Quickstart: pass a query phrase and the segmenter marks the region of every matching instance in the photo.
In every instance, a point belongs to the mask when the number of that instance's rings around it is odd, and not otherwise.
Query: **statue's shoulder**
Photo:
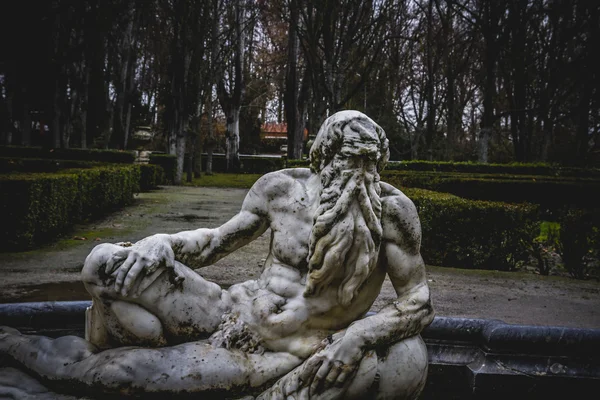
[[[257,194],[265,195],[271,198],[279,194],[289,193],[289,191],[300,184],[300,185],[304,186],[311,176],[313,175],[308,168],[292,168],[288,169],[284,169],[268,173],[259,178],[253,186],[251,190]]]
[[[382,205],[382,222],[384,233],[384,239],[400,243],[410,244],[410,246],[418,249],[421,235],[421,228],[417,210],[413,202],[400,190],[384,182],[380,182]]]
[[[381,194],[382,201],[390,206],[395,208],[398,207],[402,208],[409,212],[416,212],[416,208],[411,200],[400,190],[393,186],[389,184],[384,182],[380,182]]]
[[[286,176],[294,180],[303,182],[307,181],[310,177],[314,175],[309,168],[287,168],[289,169],[284,169],[274,172],[279,173],[284,176]]]

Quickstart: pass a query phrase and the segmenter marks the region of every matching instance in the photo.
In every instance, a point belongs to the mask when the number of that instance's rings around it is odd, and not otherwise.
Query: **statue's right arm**
[[[267,197],[261,188],[266,182],[260,181],[250,189],[241,207],[241,211],[221,226],[213,229],[202,228],[197,230],[185,231],[170,235],[166,235],[176,259],[192,268],[198,268],[213,264],[220,259],[254,240],[264,233],[269,226],[267,210]]]
[[[199,268],[211,264],[257,238],[269,228],[268,203],[270,189],[277,185],[277,176],[273,174],[267,174],[259,179],[253,186],[246,196],[240,212],[220,227],[212,229],[201,228],[196,230],[184,231],[174,234],[156,234],[141,240],[132,246],[116,252],[106,263],[106,273],[115,276],[115,290],[125,297],[139,276],[148,276],[161,267],[173,268],[175,259],[193,268]]]

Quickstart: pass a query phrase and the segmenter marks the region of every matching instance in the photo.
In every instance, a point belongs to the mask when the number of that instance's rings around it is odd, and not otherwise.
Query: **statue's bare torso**
[[[367,312],[379,294],[386,272],[383,259],[363,285],[349,307],[340,306],[337,297],[337,292],[344,277],[342,268],[330,286],[316,296],[304,296],[308,269],[307,271],[308,242],[314,214],[319,200],[319,193],[311,192],[314,185],[307,181],[319,178],[307,169],[289,169],[270,174],[258,183],[259,187],[249,194],[244,207],[262,207],[271,229],[271,247],[261,275],[256,282],[246,282],[230,288],[233,312],[237,313],[262,338],[269,349],[277,351],[288,351],[303,357],[311,354],[324,337],[346,327]],[[401,196],[400,192],[384,184],[382,197]],[[263,204],[269,204],[264,211]]]

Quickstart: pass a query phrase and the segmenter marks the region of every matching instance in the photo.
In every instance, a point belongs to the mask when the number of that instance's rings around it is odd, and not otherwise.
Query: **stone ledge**
[[[600,393],[600,329],[585,329],[545,326],[512,325],[496,320],[436,317],[434,321],[422,334],[427,344],[429,355],[429,377],[422,399],[491,399],[495,398],[512,399],[551,399],[571,396],[587,398],[587,393]],[[0,324],[15,327],[24,333],[51,336],[76,335],[83,336],[85,321],[85,309],[90,305],[90,301],[54,302],[0,304]]]

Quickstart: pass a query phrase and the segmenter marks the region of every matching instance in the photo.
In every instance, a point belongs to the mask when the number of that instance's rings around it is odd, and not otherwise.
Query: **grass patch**
[[[216,173],[212,175],[203,175],[199,178],[195,178],[191,183],[186,182],[183,184],[187,186],[204,187],[234,188],[240,188],[249,189],[263,174],[238,174]]]

